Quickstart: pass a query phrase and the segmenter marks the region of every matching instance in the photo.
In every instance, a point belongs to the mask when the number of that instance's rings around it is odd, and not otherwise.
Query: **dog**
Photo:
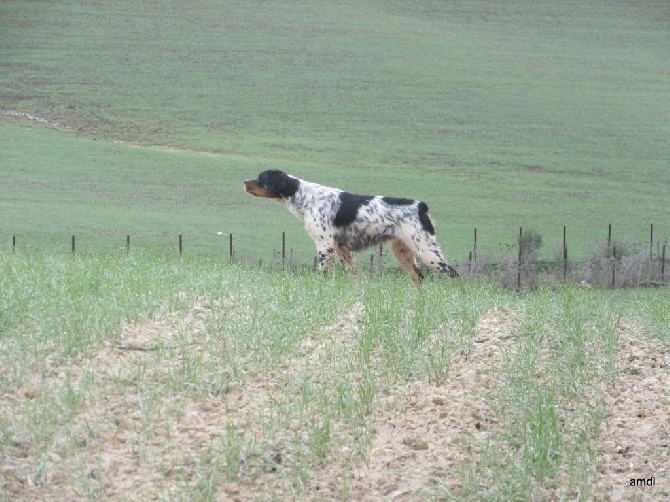
[[[289,211],[302,220],[307,231],[316,244],[320,269],[329,270],[337,254],[347,272],[357,275],[351,252],[359,251],[385,242],[389,242],[394,255],[417,286],[421,282],[423,275],[417,264],[417,259],[427,266],[451,278],[459,277],[457,271],[447,263],[437,241],[433,224],[429,215],[426,203],[416,200],[392,197],[360,195],[306,181],[278,170],[267,170],[260,173],[257,179],[244,181],[245,191],[255,196],[271,199],[285,206]]]

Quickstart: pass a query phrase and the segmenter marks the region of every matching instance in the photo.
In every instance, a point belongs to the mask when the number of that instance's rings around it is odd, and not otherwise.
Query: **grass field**
[[[670,494],[668,444],[669,292],[610,292],[563,287],[520,296],[474,280],[464,284],[429,281],[417,290],[404,278],[365,275],[358,284],[339,274],[327,277],[266,270],[144,251],[135,253],[93,253],[78,258],[42,253],[0,254],[0,499],[5,500],[105,499],[214,500],[501,500],[592,499],[661,500]],[[655,487],[629,488],[630,478],[656,478]]]
[[[567,224],[571,259],[587,256],[612,222],[615,240],[628,236],[649,245],[649,225],[654,222],[654,254],[670,237],[670,161],[668,7],[665,2],[437,1],[248,2],[22,1],[0,1],[0,275],[0,500],[591,500],[666,500],[670,495],[670,334],[670,295],[667,289],[610,291],[569,284],[514,292],[473,276],[454,283],[429,278],[419,289],[390,269],[354,281],[337,271],[329,276],[268,266],[284,232],[298,262],[310,263],[315,249],[298,221],[277,205],[245,195],[241,181],[276,167],[316,182],[353,191],[420,198],[428,203],[448,259],[465,262],[477,227],[480,255],[513,251],[520,226],[543,234],[543,256],[552,258]],[[227,235],[232,232],[240,261],[229,264]],[[185,234],[185,256],[177,257],[177,234]],[[654,480],[654,485],[630,487],[630,480]],[[69,254],[70,236],[77,235],[77,254]]]
[[[214,250],[217,230],[238,235],[239,253],[270,255],[282,228],[303,260],[310,261],[314,249],[298,224],[274,206],[246,199],[240,183],[268,167],[281,168],[305,178],[354,191],[421,198],[429,203],[448,256],[462,262],[472,247],[473,228],[478,227],[481,247],[512,243],[520,225],[544,233],[547,255],[567,224],[575,258],[584,253],[594,239],[605,237],[608,222],[614,224],[615,234],[647,240],[649,223],[656,223],[658,241],[668,239],[667,170],[670,153],[667,113],[668,64],[663,3],[556,2],[420,2],[342,2],[326,6],[311,2],[264,4],[205,1],[195,7],[182,3],[90,2],[25,3],[3,1],[0,40],[0,139],[3,143],[0,233],[58,246],[74,233],[94,247],[112,247],[130,233],[155,244],[188,232],[194,245]],[[156,147],[138,150],[127,143]]]

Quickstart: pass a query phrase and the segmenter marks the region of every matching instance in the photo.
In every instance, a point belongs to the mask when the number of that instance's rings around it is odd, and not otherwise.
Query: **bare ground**
[[[634,323],[624,320],[621,325],[618,359],[619,377],[617,385],[606,392],[607,412],[600,431],[598,476],[596,493],[603,493],[606,499],[616,501],[655,500],[670,500],[670,353],[646,339]],[[629,486],[631,479],[649,479],[653,477],[654,487]]]
[[[36,452],[31,441],[18,435],[0,456],[0,493],[10,500],[77,500],[96,497],[112,500],[141,500],[181,498],[198,492],[217,500],[296,499],[295,493],[308,493],[309,499],[394,500],[418,500],[441,494],[459,497],[468,465],[476,464],[483,447],[502,427],[489,400],[517,325],[514,313],[496,308],[481,317],[471,352],[453,357],[446,382],[417,381],[409,383],[378,382],[374,399],[361,417],[334,417],[330,425],[328,450],[320,461],[311,460],[307,473],[298,472],[311,437],[304,425],[320,418],[309,412],[314,404],[294,405],[306,382],[332,390],[345,372],[342,355],[350,352],[364,309],[359,302],[334,323],[305,338],[296,357],[283,361],[239,386],[231,375],[223,375],[230,384],[222,392],[183,388],[170,392],[169,386],[189,376],[187,362],[223,367],[220,361],[213,359],[206,322],[221,303],[204,299],[187,313],[172,313],[144,323],[127,323],[118,341],[102,346],[95,356],[75,366],[45,368],[49,385],[26,385],[14,393],[0,395],[0,415],[9,425],[23,418],[27,405],[49,386],[57,388],[70,378],[75,386],[93,377],[92,394],[54,437],[46,452]],[[599,500],[667,500],[670,493],[670,355],[644,337],[632,322],[623,322],[620,335],[619,380],[606,391],[607,411],[600,430],[597,472],[593,490]],[[631,478],[654,478],[655,487],[628,487]],[[354,386],[364,381],[364,375],[347,372]],[[221,454],[232,445],[238,445],[238,457]],[[330,367],[322,376],[314,368]],[[225,344],[216,349],[225,354]]]

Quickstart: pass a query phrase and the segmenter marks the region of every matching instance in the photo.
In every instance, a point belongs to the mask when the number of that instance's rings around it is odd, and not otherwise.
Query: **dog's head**
[[[262,197],[274,199],[285,198],[289,197],[295,194],[298,189],[300,183],[298,179],[279,170],[267,170],[260,173],[257,180],[245,180],[244,185],[245,191],[252,195]]]

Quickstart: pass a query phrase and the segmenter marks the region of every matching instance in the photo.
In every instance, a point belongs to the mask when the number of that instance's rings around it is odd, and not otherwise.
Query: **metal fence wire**
[[[553,260],[540,259],[541,236],[532,230],[525,232],[520,226],[515,250],[511,247],[504,252],[488,253],[479,248],[478,232],[475,227],[473,245],[466,261],[453,264],[462,277],[491,277],[505,287],[518,289],[538,287],[543,284],[575,282],[585,286],[618,288],[633,287],[659,287],[668,285],[666,271],[669,260],[667,256],[667,239],[662,241],[654,238],[654,225],[650,224],[650,237],[647,245],[641,242],[615,241],[612,236],[612,224],[608,226],[607,240],[594,246],[588,257],[578,261],[570,260],[567,239],[567,228],[563,227],[562,249]],[[271,260],[256,259],[247,256],[238,258],[234,245],[233,233],[219,235],[228,237],[228,256],[230,261],[257,263],[259,267],[268,266],[294,270],[319,268],[316,255],[311,263],[300,263],[295,257],[292,249],[287,249],[286,232],[281,232],[281,250],[274,249]],[[368,270],[370,274],[387,273],[401,273],[401,266],[385,264],[384,258],[388,252],[380,244],[369,256]],[[184,235],[179,233],[176,240],[176,250],[181,258],[186,250]],[[69,241],[71,253],[77,253],[77,235],[72,235]],[[17,235],[11,235],[11,251],[17,252]],[[125,252],[131,253],[131,236],[127,235],[125,241]]]

